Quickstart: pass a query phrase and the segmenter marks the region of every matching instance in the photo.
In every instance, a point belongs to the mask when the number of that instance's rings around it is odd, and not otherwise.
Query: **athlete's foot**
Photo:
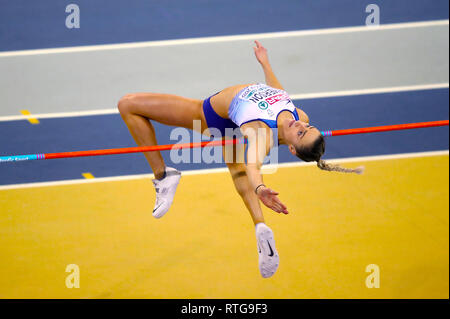
[[[259,267],[262,277],[267,278],[272,276],[276,271],[278,267],[279,263],[279,256],[277,251],[275,247],[274,236],[272,230],[268,226],[263,223],[256,224],[256,234],[257,242],[259,257]]]
[[[156,218],[162,218],[169,209],[173,201],[174,195],[180,179],[181,177],[181,172],[173,168],[166,167],[165,173],[165,177],[161,180],[153,179],[153,183],[155,187],[156,191],[156,202],[153,211],[152,215]]]

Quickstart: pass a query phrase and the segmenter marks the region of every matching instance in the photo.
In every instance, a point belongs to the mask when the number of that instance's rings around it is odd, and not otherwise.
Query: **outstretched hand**
[[[279,193],[269,188],[265,187],[259,189],[258,190],[257,194],[259,199],[263,202],[264,205],[278,213],[281,213],[288,214],[287,207],[279,200],[277,196]]]
[[[256,57],[260,64],[264,65],[268,63],[268,60],[267,49],[263,47],[259,41],[255,40],[256,47],[253,47],[255,54]]]

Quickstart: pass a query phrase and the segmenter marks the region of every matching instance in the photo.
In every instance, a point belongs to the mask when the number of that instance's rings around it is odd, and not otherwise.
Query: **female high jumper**
[[[254,53],[264,72],[266,84],[246,84],[229,87],[202,101],[168,94],[146,93],[127,94],[118,102],[118,109],[132,136],[139,146],[157,146],[154,127],[149,120],[153,120],[166,125],[182,127],[194,130],[202,129],[199,133],[209,132],[208,128],[217,128],[224,138],[227,134],[225,128],[232,129],[238,128],[248,140],[247,161],[243,160],[246,152],[235,146],[233,160],[225,160],[237,191],[250,213],[255,225],[260,271],[264,278],[271,277],[277,270],[279,263],[279,256],[276,249],[272,230],[265,224],[259,200],[267,207],[278,213],[288,214],[287,208],[278,197],[278,193],[264,184],[261,169],[264,158],[268,154],[274,143],[274,139],[278,138],[278,144],[286,144],[292,154],[307,162],[315,161],[320,169],[330,171],[362,173],[363,168],[349,169],[327,163],[321,159],[325,149],[325,140],[318,129],[310,125],[308,115],[294,105],[273,72],[268,59],[267,51],[259,42],[255,41]],[[166,166],[159,151],[144,153],[155,177],[153,181],[156,191],[156,201],[153,212],[154,218],[160,218],[170,209],[182,173],[177,170]],[[201,125],[194,126],[194,121],[200,121]],[[253,160],[249,160],[249,154],[254,154]]]

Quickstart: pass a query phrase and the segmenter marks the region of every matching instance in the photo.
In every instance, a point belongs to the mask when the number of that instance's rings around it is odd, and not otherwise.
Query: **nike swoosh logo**
[[[153,214],[162,204],[162,203],[158,205],[153,211]]]
[[[271,258],[274,254],[274,253],[270,245],[269,241],[267,241],[270,251],[269,257],[270,256]]]

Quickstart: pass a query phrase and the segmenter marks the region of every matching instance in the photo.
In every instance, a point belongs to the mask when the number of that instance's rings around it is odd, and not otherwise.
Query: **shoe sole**
[[[279,264],[279,256],[275,246],[274,237],[272,231],[268,229],[264,229],[259,233],[258,240],[258,245],[262,252],[259,256],[259,267],[261,274],[263,278],[268,278],[274,275],[278,268]],[[268,256],[271,254],[270,247],[272,250],[273,256]]]

